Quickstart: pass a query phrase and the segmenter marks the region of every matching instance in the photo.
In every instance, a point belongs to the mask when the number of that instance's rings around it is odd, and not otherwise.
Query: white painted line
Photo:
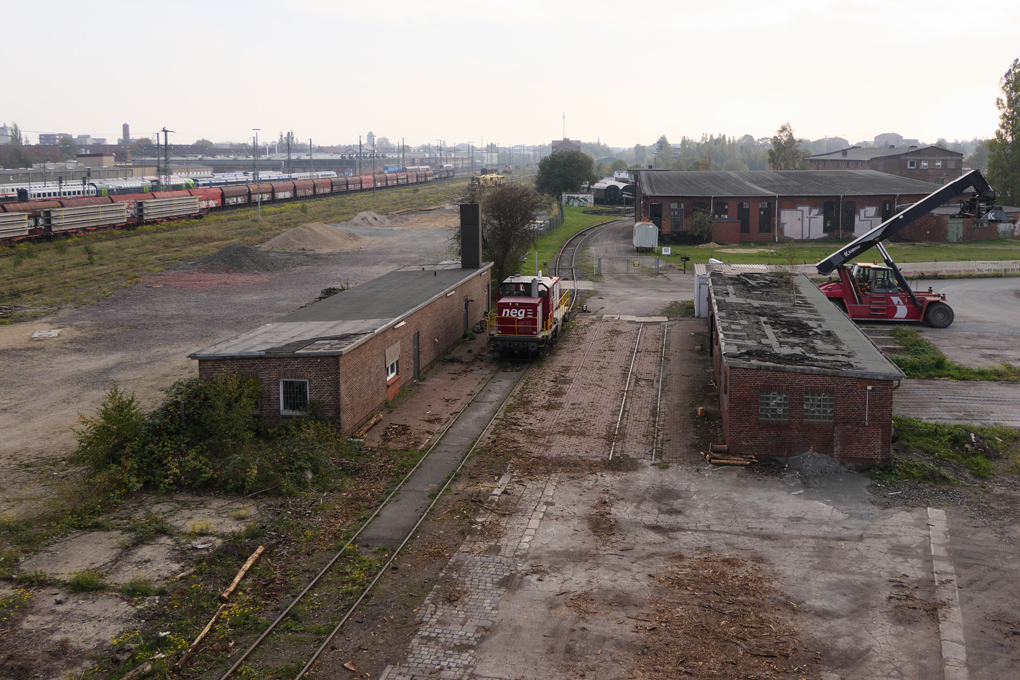
[[[967,680],[966,651],[962,618],[962,612],[959,601],[955,570],[949,551],[949,537],[946,514],[943,509],[928,508],[930,542],[937,601],[947,605],[938,611],[939,624],[945,680]]]

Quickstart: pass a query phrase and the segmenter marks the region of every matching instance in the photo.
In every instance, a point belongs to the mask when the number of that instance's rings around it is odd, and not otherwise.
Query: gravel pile
[[[275,272],[287,269],[292,265],[256,248],[241,244],[232,244],[213,254],[200,259],[195,262],[192,271],[211,273],[225,273],[248,274]]]
[[[283,233],[261,245],[261,249],[321,252],[345,252],[363,248],[365,237],[358,234],[346,231],[325,223],[318,222],[303,225]]]
[[[369,211],[359,213],[356,217],[350,220],[348,224],[361,227],[386,228],[393,228],[394,226],[388,218]]]

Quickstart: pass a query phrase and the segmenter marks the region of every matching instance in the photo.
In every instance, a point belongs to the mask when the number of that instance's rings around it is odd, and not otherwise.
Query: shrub
[[[168,491],[177,489],[211,487],[245,491],[274,487],[290,493],[332,469],[331,457],[347,454],[351,446],[330,424],[312,412],[306,417],[294,419],[272,430],[262,429],[255,414],[262,388],[259,379],[226,374],[205,382],[195,378],[179,381],[169,388],[161,405],[146,417],[139,412],[134,397],[125,395],[116,388],[110,390],[96,418],[81,418],[84,428],[78,432],[79,447],[75,458],[90,467],[90,482],[103,492],[117,495],[146,488]]]

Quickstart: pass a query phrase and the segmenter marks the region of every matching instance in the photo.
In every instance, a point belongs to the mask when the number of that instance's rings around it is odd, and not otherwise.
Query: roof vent
[[[846,157],[848,154],[847,150],[845,149],[844,148],[841,152],[842,157]]]

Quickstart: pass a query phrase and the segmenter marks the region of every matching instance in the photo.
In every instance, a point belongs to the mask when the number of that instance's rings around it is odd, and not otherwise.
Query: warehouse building
[[[405,267],[313,303],[275,321],[190,355],[199,362],[199,378],[208,379],[227,373],[257,377],[263,386],[259,410],[262,422],[270,427],[288,418],[303,415],[314,401],[319,413],[336,421],[343,432],[355,432],[403,388],[413,382],[461,338],[465,331],[486,318],[489,308],[491,263],[482,263],[477,205],[462,206],[462,262]]]
[[[904,376],[848,317],[831,304],[808,277],[783,271],[727,269],[723,267],[709,273],[711,353],[715,382],[719,389],[723,431],[729,454],[763,457],[788,457],[810,452],[822,453],[853,464],[889,462],[891,450],[893,392]]]
[[[687,172],[656,170],[631,171],[635,178],[635,221],[652,221],[660,230],[662,243],[683,242],[691,237],[687,233],[691,216],[697,212],[707,212],[717,220],[712,240],[721,243],[736,243],[742,241],[778,241],[784,239],[850,238],[864,234],[893,216],[898,210],[939,189],[935,184],[870,170],[707,172]]]
[[[809,170],[868,169],[937,184],[943,184],[964,174],[963,163],[963,154],[934,146],[920,147],[916,146],[904,147],[859,147],[855,146],[837,151],[806,157]]]

